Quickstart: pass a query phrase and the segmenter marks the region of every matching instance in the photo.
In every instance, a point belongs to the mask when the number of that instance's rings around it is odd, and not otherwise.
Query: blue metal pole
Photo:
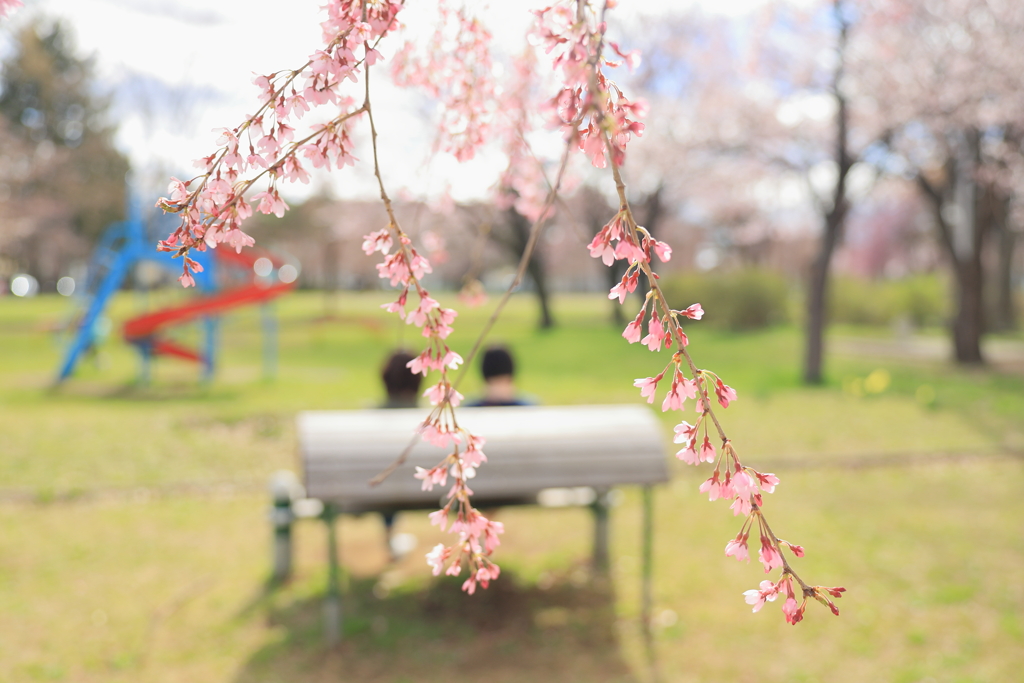
[[[151,381],[152,350],[150,341],[146,340],[138,344],[141,364],[140,369],[139,384],[143,386],[148,386]]]
[[[261,306],[261,318],[263,333],[263,360],[264,380],[270,380],[276,376],[277,354],[277,321],[273,304],[268,302]]]
[[[217,346],[217,340],[219,329],[218,319],[214,317],[205,317],[203,322],[205,333],[205,350],[203,362],[203,381],[208,382],[212,382],[215,370],[215,358]]]

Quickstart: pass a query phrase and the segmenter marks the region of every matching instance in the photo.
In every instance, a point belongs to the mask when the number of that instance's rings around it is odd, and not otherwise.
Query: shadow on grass
[[[207,382],[199,377],[194,378],[165,380],[144,383],[137,379],[107,383],[95,379],[89,380],[73,380],[59,384],[52,384],[46,387],[46,397],[51,398],[59,398],[69,401],[99,401],[135,403],[140,402],[156,403],[167,402],[193,403],[197,402],[214,403],[227,403],[238,399],[241,395],[237,387],[228,387]]]
[[[321,601],[318,597],[273,608],[273,600],[263,601],[269,626],[283,636],[254,654],[240,669],[235,683],[348,681],[400,683],[406,681],[488,681],[492,683],[520,681],[567,681],[632,682],[637,681],[622,658],[615,629],[613,592],[593,585],[581,587],[559,582],[545,590],[518,582],[514,576],[505,574],[488,589],[470,597],[461,592],[459,580],[436,580],[425,588],[400,587],[385,595],[373,580],[353,580],[345,597],[344,640],[332,649],[324,644]]]

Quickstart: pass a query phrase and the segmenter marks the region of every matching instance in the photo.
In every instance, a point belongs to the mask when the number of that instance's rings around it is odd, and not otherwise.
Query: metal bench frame
[[[635,483],[643,487],[642,571],[644,624],[649,621],[652,538],[652,485],[668,480],[662,430],[653,413],[645,406],[563,406],[555,407],[459,408],[459,424],[488,439],[483,449],[489,459],[471,483],[477,508],[542,504],[550,489],[593,489],[590,505],[594,518],[593,565],[597,572],[606,572],[609,565],[609,511],[612,486]],[[433,467],[446,452],[418,440],[406,462],[375,488],[368,481],[391,464],[407,446],[427,411],[420,409],[350,411],[313,411],[300,413],[296,422],[304,482],[305,516],[309,516],[309,498],[323,502],[319,517],[326,523],[328,540],[328,584],[324,610],[327,640],[332,644],[340,640],[342,612],[336,522],[342,513],[388,512],[437,508],[448,487],[430,492],[421,491],[421,482],[412,477],[415,466]],[[291,570],[291,525],[304,501],[295,501],[297,488],[278,483],[274,488],[275,580],[286,580]]]

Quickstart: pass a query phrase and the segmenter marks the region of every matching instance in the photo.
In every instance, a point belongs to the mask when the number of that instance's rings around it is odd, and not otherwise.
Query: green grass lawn
[[[204,386],[195,367],[176,360],[159,360],[149,386],[137,385],[138,359],[117,337],[119,326],[141,303],[124,294],[112,309],[113,335],[67,384],[52,390],[61,347],[54,331],[70,312],[66,299],[0,300],[0,680],[131,681],[641,681],[648,673],[638,625],[640,496],[629,488],[614,512],[612,582],[591,581],[586,567],[591,523],[583,510],[507,509],[498,512],[507,530],[497,558],[506,573],[488,592],[465,598],[453,583],[433,579],[421,555],[441,537],[418,512],[401,515],[398,529],[418,536],[419,548],[394,566],[387,563],[378,517],[344,518],[340,529],[347,588],[346,641],[333,651],[322,646],[318,600],[325,581],[323,525],[311,521],[298,526],[296,579],[279,591],[264,591],[270,555],[264,484],[274,469],[295,468],[294,413],[303,409],[372,407],[382,400],[377,373],[389,348],[418,342],[418,332],[378,310],[387,294],[344,295],[328,319],[321,294],[299,293],[277,303],[280,333],[276,378],[264,378],[258,309],[244,309],[224,320],[217,379]],[[829,357],[827,386],[810,389],[799,385],[799,332],[788,327],[741,335],[700,329],[698,322],[689,327],[693,357],[737,389],[740,399],[723,414],[725,428],[748,463],[777,471],[783,483],[766,504],[777,532],[808,549],[797,568],[811,582],[848,587],[839,619],[812,605],[805,623],[789,628],[774,604],[753,616],[740,595],[764,578],[758,564],[736,563],[721,552],[739,525],[723,503],[709,503],[695,489],[708,472],[672,462],[673,482],[656,492],[655,651],[664,681],[1011,681],[1024,665],[1024,505],[1018,493],[1024,483],[1024,378],[999,369],[962,371],[938,363],[849,356]],[[555,301],[559,328],[539,333],[532,300],[515,298],[491,337],[510,344],[518,355],[521,389],[543,403],[641,403],[632,379],[657,373],[668,358],[623,342],[601,297],[565,296]],[[465,355],[489,313],[488,306],[461,315],[450,343]],[[462,387],[470,397],[480,389],[474,367]],[[181,293],[152,295],[149,305],[169,303]]]

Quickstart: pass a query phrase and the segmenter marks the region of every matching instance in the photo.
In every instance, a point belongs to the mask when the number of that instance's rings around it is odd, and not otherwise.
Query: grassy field
[[[454,583],[432,579],[421,556],[440,536],[417,512],[399,516],[399,531],[416,535],[420,547],[398,563],[388,564],[378,517],[344,518],[339,532],[346,577],[346,640],[335,650],[323,646],[318,603],[325,581],[323,525],[311,522],[298,526],[296,578],[278,591],[265,589],[270,555],[264,487],[271,471],[295,467],[294,414],[303,409],[372,407],[382,400],[377,371],[389,347],[418,341],[414,331],[379,311],[385,293],[344,296],[329,317],[321,295],[302,292],[277,304],[280,333],[276,378],[263,376],[258,310],[244,310],[224,320],[217,380],[201,384],[196,368],[174,360],[159,361],[149,386],[137,385],[138,358],[115,337],[120,323],[142,303],[125,294],[111,311],[114,335],[69,383],[52,389],[60,348],[56,331],[70,313],[66,299],[0,300],[0,681],[521,681],[646,681],[648,668],[639,628],[639,493],[627,488],[614,514],[612,581],[593,580],[587,568],[591,524],[584,510],[506,509],[498,513],[507,530],[497,557],[506,574],[488,591],[466,599]],[[707,473],[672,462],[673,483],[656,490],[655,650],[663,681],[992,682],[1018,680],[1024,661],[1024,503],[1018,493],[1024,484],[1024,379],[1015,368],[961,371],[931,360],[831,356],[826,387],[807,389],[798,382],[799,334],[789,327],[742,335],[702,330],[698,322],[690,333],[694,358],[737,388],[740,398],[724,415],[727,430],[746,461],[777,472],[784,482],[767,503],[778,533],[808,548],[798,567],[811,582],[848,587],[839,619],[813,605],[804,624],[787,627],[774,604],[753,616],[740,595],[763,578],[760,568],[726,559],[721,550],[739,525],[723,503],[710,504],[695,489]],[[492,336],[517,350],[522,390],[545,404],[641,402],[631,380],[660,371],[657,356],[622,341],[601,298],[576,296],[557,300],[558,329],[538,333],[532,300],[515,300]],[[461,316],[450,341],[464,354],[489,313],[486,307]],[[842,329],[845,350],[878,331]],[[159,306],[181,295],[164,292],[145,303]],[[471,397],[480,386],[471,372],[462,391]]]

